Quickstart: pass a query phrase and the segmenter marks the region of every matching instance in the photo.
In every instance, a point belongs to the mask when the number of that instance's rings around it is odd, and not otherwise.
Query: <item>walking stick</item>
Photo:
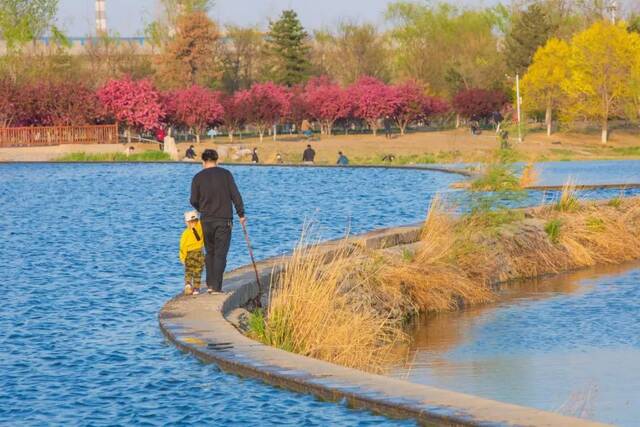
[[[262,308],[261,299],[262,291],[262,287],[259,276],[258,271],[253,252],[252,247],[247,229],[245,224],[243,221],[242,226],[243,230],[245,239],[248,249],[251,260],[255,274],[258,287],[258,294],[255,299],[255,303],[258,308]]]

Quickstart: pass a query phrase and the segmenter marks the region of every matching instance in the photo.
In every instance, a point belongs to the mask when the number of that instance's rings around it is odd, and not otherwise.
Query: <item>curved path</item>
[[[604,424],[568,417],[531,408],[527,408],[372,374],[283,351],[254,341],[241,334],[225,317],[234,309],[242,306],[257,295],[257,285],[252,268],[246,265],[225,275],[224,295],[200,295],[196,297],[176,297],[168,302],[159,313],[159,325],[166,337],[179,348],[194,355],[203,361],[215,363],[226,371],[263,380],[268,383],[300,392],[310,393],[327,400],[345,400],[354,407],[365,408],[394,417],[414,418],[423,423],[442,425],[523,426],[600,426]],[[415,242],[419,235],[419,225],[373,231],[350,239],[350,244],[377,249]],[[268,283],[271,273],[282,265],[284,258],[273,258],[258,263],[262,283]],[[336,247],[336,242],[327,242],[321,246],[329,258]]]

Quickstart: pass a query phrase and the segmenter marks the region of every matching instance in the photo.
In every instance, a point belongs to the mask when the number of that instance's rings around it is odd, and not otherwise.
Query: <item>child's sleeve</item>
[[[180,239],[179,256],[180,260],[183,264],[185,263],[186,255],[186,247],[187,233],[183,232]]]

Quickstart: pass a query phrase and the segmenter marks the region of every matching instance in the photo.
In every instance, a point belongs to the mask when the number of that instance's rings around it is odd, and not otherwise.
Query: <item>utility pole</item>
[[[520,92],[519,75],[520,74],[516,73],[516,97],[517,111],[518,133],[518,142],[522,144],[521,116],[521,101]]]

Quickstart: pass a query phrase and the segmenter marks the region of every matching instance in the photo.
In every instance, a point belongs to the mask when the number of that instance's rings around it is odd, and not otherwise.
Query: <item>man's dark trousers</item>
[[[222,219],[210,219],[202,222],[206,252],[205,265],[206,263],[206,281],[208,289],[215,292],[221,292],[223,276],[226,267],[228,250],[229,250],[231,240],[232,220]]]

